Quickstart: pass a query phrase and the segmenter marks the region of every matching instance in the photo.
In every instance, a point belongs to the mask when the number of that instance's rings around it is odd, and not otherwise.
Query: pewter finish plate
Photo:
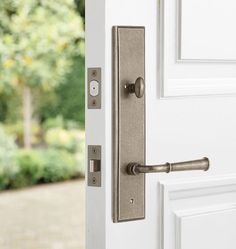
[[[134,83],[139,76],[145,79],[145,31],[144,27],[113,27],[113,221],[117,222],[141,219],[145,218],[145,175],[133,176],[128,175],[126,171],[127,164],[131,162],[135,162],[145,165],[145,94],[142,98],[138,98],[133,94],[129,94],[125,88],[126,83]]]

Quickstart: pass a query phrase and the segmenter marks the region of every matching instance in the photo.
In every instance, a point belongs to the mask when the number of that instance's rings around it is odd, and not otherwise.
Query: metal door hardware
[[[145,97],[144,92],[145,70],[145,31],[144,27],[113,27],[113,108],[113,158],[114,174],[113,183],[113,216],[115,222],[131,220],[144,218],[145,214],[145,175],[141,174],[135,177],[128,175],[126,171],[126,167],[129,162],[137,162],[141,164],[145,164]],[[134,81],[134,85],[130,86]]]
[[[136,97],[138,98],[142,98],[144,94],[145,89],[145,85],[144,80],[142,77],[138,77],[135,82],[135,83],[130,84],[126,84],[125,87],[127,89],[129,93],[135,93]]]
[[[209,159],[207,158],[202,158],[204,159],[189,161],[174,163],[167,163],[160,165],[155,165],[147,166],[141,165],[137,163],[129,163],[127,166],[127,173],[131,175],[137,175],[141,173],[159,173],[163,172],[168,173],[176,171],[182,171],[201,170],[206,171],[208,170],[210,165],[209,163]]]
[[[199,160],[175,163],[168,163],[161,165],[146,166],[145,163],[145,74],[145,27],[139,27],[115,26],[112,31],[113,35],[113,218],[114,222],[127,221],[141,219],[145,219],[145,173],[151,173],[193,170],[203,170],[205,171],[209,169],[209,161],[207,157]]]
[[[87,176],[88,182],[88,186],[99,187],[101,186],[101,146],[99,145],[89,145],[88,148],[88,168],[88,178]]]
[[[87,85],[87,99],[88,109],[100,109],[101,107],[101,68],[88,68],[87,77],[88,80]]]

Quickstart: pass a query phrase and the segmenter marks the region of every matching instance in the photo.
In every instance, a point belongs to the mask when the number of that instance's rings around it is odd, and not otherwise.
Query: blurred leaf
[[[84,68],[84,58],[80,56],[73,58],[73,65],[68,72],[63,83],[58,86],[55,91],[41,96],[41,101],[38,101],[39,104],[37,112],[41,114],[40,116],[43,121],[48,119],[55,118],[60,114],[67,120],[74,120],[79,122],[81,128],[85,127],[84,126],[85,114],[85,110],[84,106],[85,102],[85,85],[84,87],[85,82],[84,75],[85,75]]]
[[[85,18],[85,0],[75,0],[75,3],[77,7],[77,9],[80,14],[83,18],[84,20]]]
[[[55,1],[51,0],[44,1],[34,0],[2,0],[0,3],[0,34],[1,38],[0,43],[0,69],[2,73],[0,75],[0,91],[4,91],[8,88],[22,87],[24,85],[40,88],[45,91],[49,91],[62,82],[73,63],[72,57],[83,53],[83,42],[84,38],[83,21],[76,11],[76,8],[73,0],[59,0]]]

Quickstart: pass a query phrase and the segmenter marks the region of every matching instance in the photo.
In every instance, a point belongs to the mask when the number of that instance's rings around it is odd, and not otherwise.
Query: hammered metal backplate
[[[117,26],[112,29],[113,37],[113,218],[114,222],[128,221],[145,218],[145,175],[133,176],[127,174],[126,169],[128,163],[133,162],[137,162],[141,164],[145,164],[145,93],[142,98],[138,98],[133,94],[129,94],[125,87],[127,84],[134,83],[139,76],[145,79],[145,31],[144,27],[127,27]]]

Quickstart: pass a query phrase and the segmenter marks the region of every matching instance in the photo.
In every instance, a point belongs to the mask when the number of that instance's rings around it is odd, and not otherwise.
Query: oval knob
[[[142,77],[138,77],[135,82],[134,84],[130,84],[126,85],[126,89],[127,88],[129,93],[135,93],[136,97],[138,98],[142,98],[144,94],[145,90],[145,83],[143,78]]]

